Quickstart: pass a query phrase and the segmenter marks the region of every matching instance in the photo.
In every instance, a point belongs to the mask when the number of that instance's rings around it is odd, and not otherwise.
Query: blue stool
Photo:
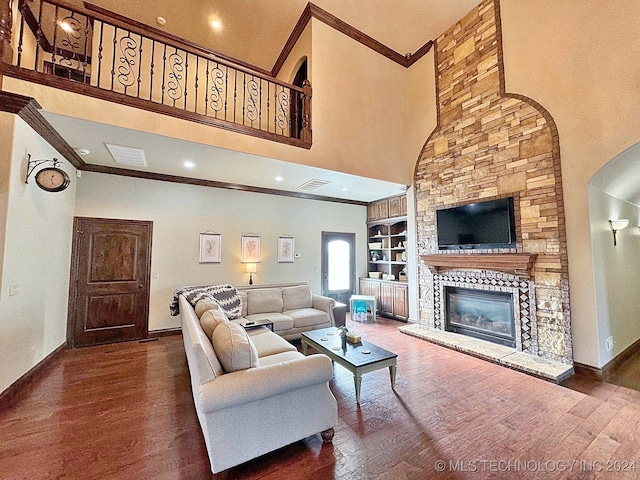
[[[354,318],[359,316],[360,315],[364,316],[366,319],[367,311],[367,303],[363,301],[354,301],[353,303],[353,307],[352,314]]]
[[[365,295],[354,295],[350,297],[350,303],[351,319],[354,320],[356,316],[363,313],[366,320],[368,311],[371,311],[372,321],[375,322],[376,318],[377,303],[375,296]]]

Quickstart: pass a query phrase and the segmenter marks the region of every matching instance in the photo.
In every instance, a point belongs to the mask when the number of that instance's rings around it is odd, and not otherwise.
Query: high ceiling
[[[91,153],[82,159],[87,163],[117,167],[104,144],[122,145],[144,149],[149,167],[127,167],[151,172],[296,192],[301,184],[314,180],[331,182],[311,194],[367,202],[403,192],[405,186],[393,183],[289,163],[209,146],[162,137],[48,113],[47,118],[73,148],[88,149]],[[173,34],[195,43],[270,71],[307,4],[306,0],[185,0],[178,2],[171,0],[148,2],[125,0],[93,0],[93,4]],[[480,0],[369,0],[365,1],[319,0],[314,4],[402,54],[413,53],[427,42],[437,37],[474,7]],[[193,160],[197,165],[188,171],[182,164],[187,160]],[[212,20],[219,20],[223,27],[216,32],[211,25]],[[157,23],[157,17],[163,17],[166,23],[162,26]]]
[[[94,0],[90,2],[151,26],[156,27],[217,51],[270,70],[308,2],[304,0],[183,0],[178,2],[174,0],[141,1],[121,0]],[[314,4],[391,48],[402,54],[414,52],[429,40],[433,40],[478,4],[480,0],[316,0]],[[211,26],[212,20],[220,20],[222,27],[217,33]],[[167,21],[163,27],[155,21],[159,15]]]

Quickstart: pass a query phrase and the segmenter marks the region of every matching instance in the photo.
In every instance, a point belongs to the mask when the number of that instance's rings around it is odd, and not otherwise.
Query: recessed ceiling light
[[[285,179],[281,176],[276,176],[275,179],[276,181],[280,182],[284,180]]]
[[[220,32],[221,31],[223,27],[222,23],[219,19],[215,19],[211,21],[211,25],[212,29],[216,32]]]
[[[158,25],[163,26],[166,24],[166,19],[164,17],[160,16],[159,15],[156,19],[156,23],[157,21]]]
[[[91,153],[90,152],[88,149],[86,149],[82,148],[78,148],[77,151],[78,154],[85,156]]]
[[[182,163],[185,168],[191,169],[195,167],[197,165],[194,162],[190,161],[186,161]]]
[[[347,187],[343,187],[342,190],[344,192],[348,191],[349,189]]]

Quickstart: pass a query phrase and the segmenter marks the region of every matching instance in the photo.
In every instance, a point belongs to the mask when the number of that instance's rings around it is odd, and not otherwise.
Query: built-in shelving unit
[[[382,220],[369,223],[368,232],[369,272],[378,272],[381,279],[396,280],[406,280],[406,254],[407,240],[406,233],[407,225],[406,216],[397,218]]]

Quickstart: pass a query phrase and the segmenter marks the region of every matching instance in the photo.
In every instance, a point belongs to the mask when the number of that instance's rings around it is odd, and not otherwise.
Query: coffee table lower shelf
[[[331,328],[302,332],[301,337],[303,354],[307,355],[307,347],[309,346],[326,355],[334,362],[338,363],[353,374],[356,394],[356,402],[360,402],[362,375],[369,372],[383,368],[389,367],[391,386],[394,390],[397,365],[397,355],[369,342],[364,341],[360,344],[355,345],[347,343],[346,349],[333,350],[333,346],[340,345],[340,337],[336,328]],[[368,351],[371,353],[362,353]]]

